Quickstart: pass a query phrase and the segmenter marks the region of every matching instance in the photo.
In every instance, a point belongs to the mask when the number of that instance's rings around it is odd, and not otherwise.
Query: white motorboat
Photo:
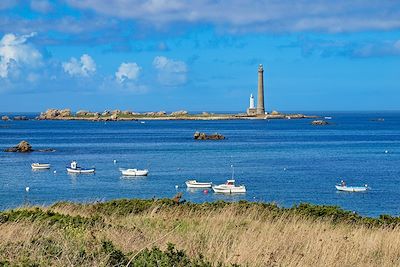
[[[32,163],[31,166],[33,170],[39,170],[50,169],[50,167],[51,165],[47,163]]]
[[[89,169],[83,168],[78,166],[76,161],[72,161],[74,162],[71,162],[70,167],[67,167],[67,171],[68,173],[79,174],[84,174],[95,173],[95,168],[87,168]]]
[[[187,187],[190,188],[210,188],[212,187],[212,183],[210,182],[198,182],[195,180],[189,180],[185,182]]]
[[[120,169],[121,172],[123,176],[147,176],[149,172],[147,169],[142,170],[136,169]]]
[[[224,184],[219,185],[215,186],[212,187],[215,193],[223,193],[227,194],[242,193],[246,193],[246,189],[244,185],[236,186],[235,184],[235,180],[231,179],[232,180],[226,180],[228,181]]]
[[[364,192],[368,190],[368,186],[366,185],[358,187],[354,186],[339,185],[335,185],[336,189],[340,191],[351,192]]]

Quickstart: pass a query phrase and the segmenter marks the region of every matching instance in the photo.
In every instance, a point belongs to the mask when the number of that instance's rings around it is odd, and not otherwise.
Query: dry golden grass
[[[36,221],[32,222],[22,220],[15,222],[0,223],[0,260],[18,264],[29,261],[45,265],[68,266],[107,266],[107,255],[100,253],[101,249],[100,240],[108,240],[125,253],[134,253],[146,247],[156,246],[164,249],[168,243],[174,243],[177,248],[185,250],[189,256],[196,257],[201,253],[208,261],[253,266],[400,266],[400,228],[370,227],[340,223],[335,224],[326,220],[316,220],[297,215],[282,214],[278,216],[270,216],[266,213],[261,213],[257,207],[248,209],[245,213],[238,213],[235,205],[229,206],[223,209],[204,211],[179,208],[180,206],[164,208],[155,205],[146,211],[134,214],[122,215],[115,214],[101,215],[104,223],[95,224],[88,227],[61,227]],[[51,209],[59,213],[77,216],[89,217],[93,215],[90,207],[65,204]],[[78,256],[84,251],[85,257]],[[48,246],[51,242],[50,252]]]

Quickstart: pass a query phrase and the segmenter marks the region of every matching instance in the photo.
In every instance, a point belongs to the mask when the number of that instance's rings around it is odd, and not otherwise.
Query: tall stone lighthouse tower
[[[263,71],[263,66],[261,63],[258,68],[258,88],[257,107],[257,115],[263,115],[265,114],[264,101],[264,90],[263,75],[264,69]]]

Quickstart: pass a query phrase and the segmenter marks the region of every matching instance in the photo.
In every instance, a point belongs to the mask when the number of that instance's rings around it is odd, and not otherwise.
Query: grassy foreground
[[[378,218],[367,218],[335,207],[304,204],[290,208],[280,208],[273,204],[242,202],[233,203],[221,202],[198,204],[189,203],[177,204],[170,199],[154,200],[144,200],[132,199],[89,204],[79,204],[64,202],[57,203],[49,207],[27,207],[0,212],[0,265],[50,266],[206,266],[400,266],[400,221],[398,217],[382,216]]]

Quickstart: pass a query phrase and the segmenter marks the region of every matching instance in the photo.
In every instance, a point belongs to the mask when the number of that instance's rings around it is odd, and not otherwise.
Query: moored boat
[[[50,169],[50,167],[51,165],[47,163],[32,163],[31,166],[31,168],[35,170],[39,170]]]
[[[367,185],[358,187],[354,186],[339,185],[335,185],[335,186],[338,191],[353,192],[364,192],[368,190],[368,186]]]
[[[226,180],[228,181],[224,184],[219,185],[215,186],[212,187],[215,193],[223,193],[227,194],[242,193],[246,193],[246,189],[244,185],[236,186],[235,184],[235,180],[231,179],[232,180]]]
[[[195,180],[189,180],[185,182],[187,187],[190,188],[210,188],[212,187],[212,183],[210,182],[198,182]]]
[[[68,173],[79,174],[86,174],[93,173],[95,172],[95,168],[83,168],[78,166],[76,161],[72,161],[70,165],[70,167],[67,167],[67,171]]]
[[[147,176],[149,172],[147,169],[140,170],[138,169],[120,169],[121,172],[123,176]]]

